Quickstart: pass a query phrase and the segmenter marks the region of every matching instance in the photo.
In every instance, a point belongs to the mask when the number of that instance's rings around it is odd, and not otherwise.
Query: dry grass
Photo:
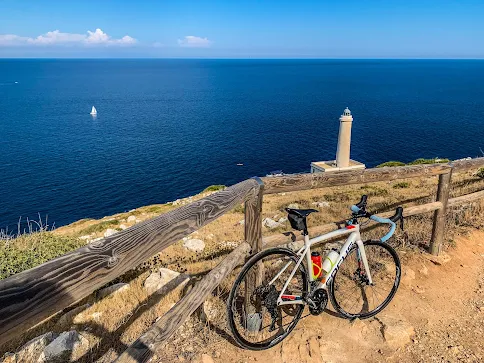
[[[240,222],[244,219],[243,208],[237,207],[233,211],[195,232],[190,237],[203,239],[207,248],[201,253],[190,253],[184,249],[180,241],[146,262],[135,271],[125,274],[116,281],[130,282],[130,289],[117,295],[99,300],[93,295],[79,302],[78,306],[87,303],[92,305],[74,320],[63,325],[55,324],[59,319],[59,315],[28,332],[25,336],[8,344],[0,352],[11,351],[29,339],[47,330],[61,332],[73,326],[87,336],[91,343],[92,351],[81,360],[106,362],[112,360],[145,331],[180,298],[180,290],[163,297],[149,296],[142,285],[150,270],[162,266],[181,272],[186,272],[198,279],[211,269],[243,239],[244,227]],[[276,219],[285,216],[284,207],[295,202],[302,208],[316,208],[313,203],[327,201],[331,206],[319,208],[320,212],[309,216],[309,227],[333,222],[349,217],[348,206],[359,200],[361,194],[369,194],[369,210],[376,212],[390,211],[400,205],[411,206],[434,201],[438,177],[406,180],[409,185],[393,181],[343,187],[328,188],[264,196],[263,216]],[[222,310],[216,319],[208,324],[200,322],[195,313],[171,340],[177,350],[166,350],[167,357],[189,359],[204,351],[215,354],[207,349],[216,349],[217,345],[230,337],[226,336],[224,303],[236,273],[234,273],[215,291],[211,301]],[[164,204],[139,208],[133,211],[97,220],[83,220],[58,229],[54,233],[58,236],[79,236],[88,228],[95,230],[93,237],[103,235],[99,225],[110,224],[109,228],[117,228],[121,224],[129,225],[126,219],[132,215],[143,221],[177,207],[170,204]],[[414,252],[419,253],[428,245],[432,227],[432,213],[406,218],[406,231],[397,233],[392,243],[402,254],[407,256]],[[454,208],[448,214],[447,223],[446,248],[452,247],[455,234],[463,234],[471,228],[483,228],[484,205],[482,201]],[[452,197],[484,189],[484,180],[469,173],[453,174]],[[376,238],[387,232],[385,226],[367,230],[363,236],[367,239]],[[263,227],[263,236],[291,230],[287,222],[283,227],[271,230]],[[195,200],[204,196],[200,193],[191,200]]]

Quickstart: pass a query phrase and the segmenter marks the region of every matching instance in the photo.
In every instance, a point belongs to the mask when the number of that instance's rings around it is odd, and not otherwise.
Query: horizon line
[[[139,60],[143,59],[152,60],[480,60],[484,60],[484,57],[480,58],[462,57],[410,57],[406,58],[390,57],[364,57],[360,58],[354,57],[293,57],[156,57],[145,56],[141,57],[0,57],[0,60],[70,60],[68,59],[77,60]]]

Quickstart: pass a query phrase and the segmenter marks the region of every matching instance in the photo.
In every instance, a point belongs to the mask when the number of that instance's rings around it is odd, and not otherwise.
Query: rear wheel
[[[400,260],[395,250],[389,245],[380,241],[365,241],[364,248],[369,267],[372,283],[370,284],[364,267],[361,259],[359,250],[356,244],[351,249],[332,280],[330,284],[330,297],[333,307],[340,313],[347,318],[351,319],[356,318],[364,319],[374,316],[386,307],[395,295],[399,285],[401,273]]]
[[[228,323],[235,339],[240,346],[247,349],[258,350],[268,349],[284,339],[294,328],[299,320],[304,309],[305,304],[290,304],[277,306],[277,300],[282,289],[296,265],[299,258],[291,249],[273,248],[261,252],[253,256],[243,267],[232,288],[227,305],[228,311]],[[305,265],[301,263],[286,289],[287,299],[304,299],[308,292],[308,283]]]

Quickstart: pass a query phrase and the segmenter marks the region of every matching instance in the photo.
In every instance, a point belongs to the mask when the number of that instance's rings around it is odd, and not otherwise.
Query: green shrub
[[[226,188],[226,186],[224,185],[211,185],[204,189],[203,192],[209,192],[222,190]]]
[[[86,235],[98,232],[101,232],[115,225],[119,225],[119,221],[117,219],[113,219],[115,220],[104,221],[100,223],[92,225],[83,229],[79,232],[79,235]]]
[[[376,166],[377,168],[384,167],[392,167],[401,166],[405,166],[405,163],[398,161],[387,161],[389,162],[385,162]]]
[[[477,172],[477,174],[476,175],[481,178],[484,178],[484,167],[481,167]]]
[[[36,233],[26,234],[16,238],[7,240],[0,240],[0,280],[15,274],[34,267],[85,245],[85,241],[80,240],[72,237],[58,236],[50,232],[34,232]]]
[[[447,163],[451,160],[445,158],[443,159],[439,159],[435,158],[431,159],[419,158],[407,164],[410,165],[417,165],[426,164],[443,163]]]
[[[408,188],[410,187],[410,183],[408,182],[400,182],[393,185],[394,190],[395,189],[399,189]]]

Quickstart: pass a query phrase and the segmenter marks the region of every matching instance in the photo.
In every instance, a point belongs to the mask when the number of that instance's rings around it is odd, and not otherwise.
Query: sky
[[[221,1],[185,0],[125,0],[81,1],[0,0],[0,58],[11,57],[109,57],[212,58],[484,58],[484,0],[307,0],[279,1],[225,0]]]

